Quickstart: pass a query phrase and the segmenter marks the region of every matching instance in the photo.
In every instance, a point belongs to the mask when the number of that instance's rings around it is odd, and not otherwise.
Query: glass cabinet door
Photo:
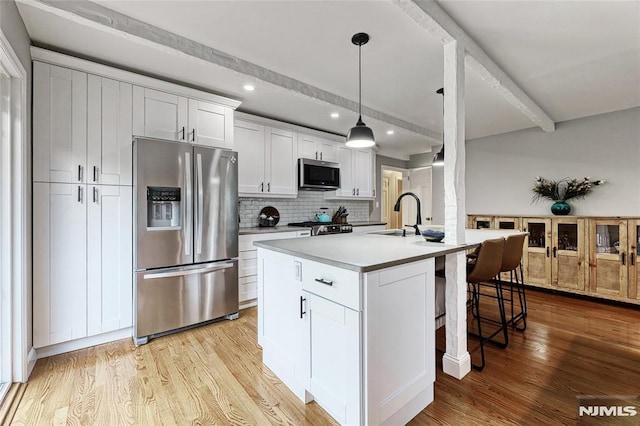
[[[640,292],[638,288],[640,283],[640,267],[638,267],[638,256],[640,256],[640,219],[638,219],[629,221],[628,235],[629,269],[628,296],[631,299],[640,299]]]
[[[540,286],[549,286],[551,283],[551,219],[543,218],[522,218],[522,230],[529,233],[525,241],[523,257],[523,261],[525,276],[525,283]]]
[[[621,219],[589,219],[589,288],[591,292],[604,295],[627,298],[627,284],[628,264],[631,260],[628,253],[627,226],[627,220]]]
[[[495,218],[494,225],[495,229],[516,230],[521,229],[521,219],[517,217],[503,217],[499,216]]]
[[[585,220],[574,218],[553,218],[552,247],[552,285],[562,288],[567,288],[581,290],[585,290],[585,250],[584,246],[585,230]]]

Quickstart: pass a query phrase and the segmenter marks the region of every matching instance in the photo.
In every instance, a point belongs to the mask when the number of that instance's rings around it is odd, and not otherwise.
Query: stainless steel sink
[[[407,231],[400,229],[386,229],[388,230],[375,231],[367,233],[370,234],[378,235],[393,236],[401,236],[399,237],[413,235],[413,230]]]

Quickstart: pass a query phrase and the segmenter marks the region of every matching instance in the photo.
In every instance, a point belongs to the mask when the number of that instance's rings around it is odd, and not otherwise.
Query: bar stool
[[[508,342],[507,324],[501,285],[499,281],[495,279],[501,268],[505,242],[504,238],[485,240],[479,248],[475,262],[468,265],[467,277],[469,298],[468,306],[477,324],[477,333],[468,331],[469,335],[479,338],[480,344],[481,364],[471,364],[477,371],[482,371],[485,366],[485,356],[484,347],[485,343],[491,343],[503,348],[507,346]],[[481,317],[480,308],[480,296],[487,296],[497,301],[497,305],[500,316],[500,321],[496,321],[499,325],[498,329],[488,334],[483,334],[482,321],[489,319]],[[482,292],[480,286],[495,289],[495,296]],[[500,333],[504,334],[502,343],[494,339]]]
[[[527,306],[523,275],[522,259],[524,242],[527,234],[517,234],[508,236],[506,240],[502,258],[501,273],[510,272],[510,282],[502,281],[502,284],[509,285],[510,295],[510,299],[503,299],[510,302],[510,319],[507,321],[510,326],[519,331],[526,331]],[[516,315],[514,312],[514,287],[516,291],[520,309]],[[522,322],[521,326],[517,325]]]

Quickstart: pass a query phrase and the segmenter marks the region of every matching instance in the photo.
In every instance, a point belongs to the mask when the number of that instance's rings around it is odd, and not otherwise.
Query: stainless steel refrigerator
[[[135,282],[134,299],[134,342],[138,345],[147,343],[149,338],[171,331],[203,322],[224,317],[232,320],[238,317],[238,223],[237,152],[163,140],[135,138],[133,146],[134,178],[134,222],[135,226],[134,265]]]

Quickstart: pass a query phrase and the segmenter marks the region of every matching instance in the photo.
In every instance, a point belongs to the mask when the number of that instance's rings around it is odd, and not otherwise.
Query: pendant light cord
[[[361,44],[359,44],[359,117],[361,120],[361,104],[362,106],[361,97],[361,85],[362,87],[361,78]]]

